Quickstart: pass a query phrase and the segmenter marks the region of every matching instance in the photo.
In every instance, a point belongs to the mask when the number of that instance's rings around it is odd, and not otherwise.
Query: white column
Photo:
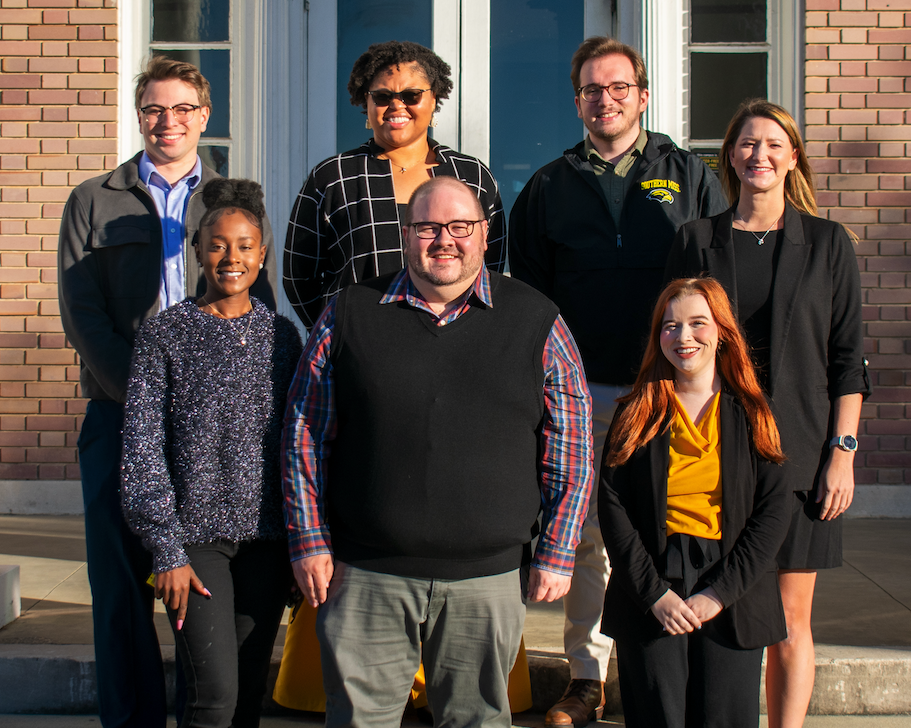
[[[490,0],[463,0],[461,7],[461,88],[469,91],[460,95],[460,150],[479,159],[489,166],[490,154]]]

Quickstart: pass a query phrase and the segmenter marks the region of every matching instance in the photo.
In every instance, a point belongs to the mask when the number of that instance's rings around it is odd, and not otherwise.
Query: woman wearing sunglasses
[[[477,194],[489,226],[485,259],[489,268],[502,273],[506,254],[506,222],[497,185],[489,169],[479,160],[446,147],[427,136],[442,103],[453,89],[449,65],[432,51],[414,42],[391,41],[370,46],[355,62],[348,85],[352,105],[362,107],[373,137],[360,147],[320,162],[310,173],[292,211],[284,253],[284,290],[305,327],[311,328],[327,302],[345,286],[401,270],[405,265],[402,234],[405,208],[414,190],[431,177],[444,175],[459,178]],[[288,630],[282,664],[273,697],[279,704],[293,709],[322,712],[325,708],[318,644],[315,634],[315,609],[304,603],[297,609]],[[529,673],[523,644],[509,682],[510,702],[514,713],[532,708]],[[412,699],[416,706],[424,706],[423,669],[418,673]]]
[[[405,263],[402,248],[402,214],[413,191],[430,177],[442,175],[457,177],[476,191],[489,224],[487,265],[501,272],[505,262],[505,220],[498,189],[490,170],[477,159],[453,150],[428,137],[428,129],[435,125],[435,116],[453,88],[449,65],[432,51],[416,43],[391,41],[370,46],[355,62],[348,85],[352,105],[362,107],[373,137],[359,148],[336,155],[316,165],[303,186],[291,214],[284,256],[284,288],[291,303],[306,327],[313,326],[326,302],[347,285],[403,269]]]

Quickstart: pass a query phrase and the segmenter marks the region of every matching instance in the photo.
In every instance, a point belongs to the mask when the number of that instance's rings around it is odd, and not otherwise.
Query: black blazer
[[[787,458],[786,476],[793,490],[811,490],[816,486],[821,468],[830,454],[829,441],[834,435],[830,424],[832,399],[852,393],[870,394],[864,361],[860,279],[854,248],[842,224],[800,213],[787,203],[784,216],[784,237],[774,272],[770,349],[769,396]],[[678,232],[667,262],[665,274],[666,280],[708,273],[723,285],[737,310],[736,255],[732,231],[734,207],[719,215],[687,223]]]
[[[751,431],[741,404],[731,393],[722,391],[720,407],[720,450],[722,489],[721,540],[722,559],[702,578],[701,583],[714,588],[725,607],[715,619],[723,633],[737,645],[749,649],[775,643],[785,638],[787,633],[774,560],[790,524],[790,491],[782,475],[782,468],[754,454]],[[621,466],[603,469],[599,487],[599,513],[601,529],[612,567],[605,599],[602,632],[618,639],[642,641],[660,637],[663,630],[649,608],[668,590],[670,583],[661,577],[657,565],[666,548],[667,492],[670,434],[669,429],[639,449]]]

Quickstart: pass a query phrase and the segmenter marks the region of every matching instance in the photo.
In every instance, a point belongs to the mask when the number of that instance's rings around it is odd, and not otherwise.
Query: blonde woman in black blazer
[[[780,583],[789,637],[769,650],[766,678],[769,728],[795,728],[802,725],[813,689],[815,662],[810,620],[817,569],[841,565],[841,514],[852,504],[854,483],[853,462],[862,397],[869,390],[863,356],[860,280],[853,244],[841,224],[817,217],[813,176],[795,120],[781,107],[758,99],[743,105],[730,124],[719,155],[722,182],[734,207],[721,215],[683,225],[669,255],[666,278],[705,272],[718,279],[729,294],[748,339],[781,433],[787,481],[794,492],[791,527],[778,557]]]
[[[599,519],[613,569],[605,599],[602,631],[615,639],[625,720],[628,728],[703,726],[713,728],[758,726],[762,648],[785,638],[786,628],[776,574],[775,556],[788,529],[790,491],[782,477],[778,430],[749,361],[748,350],[720,283],[705,278],[673,280],[661,295],[652,318],[652,330],[640,373],[631,393],[622,399],[609,434],[599,493]],[[697,459],[685,432],[688,423],[706,436]]]

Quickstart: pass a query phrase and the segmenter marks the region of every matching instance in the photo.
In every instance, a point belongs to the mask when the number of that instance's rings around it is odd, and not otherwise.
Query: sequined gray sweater
[[[127,522],[153,556],[153,570],[158,573],[189,564],[185,546],[224,540],[235,542],[284,539],[280,466],[281,431],[287,392],[303,347],[295,325],[252,297],[253,311],[236,319],[221,319],[200,310],[190,298],[147,320],[137,333],[126,400],[121,478],[123,511]]]

